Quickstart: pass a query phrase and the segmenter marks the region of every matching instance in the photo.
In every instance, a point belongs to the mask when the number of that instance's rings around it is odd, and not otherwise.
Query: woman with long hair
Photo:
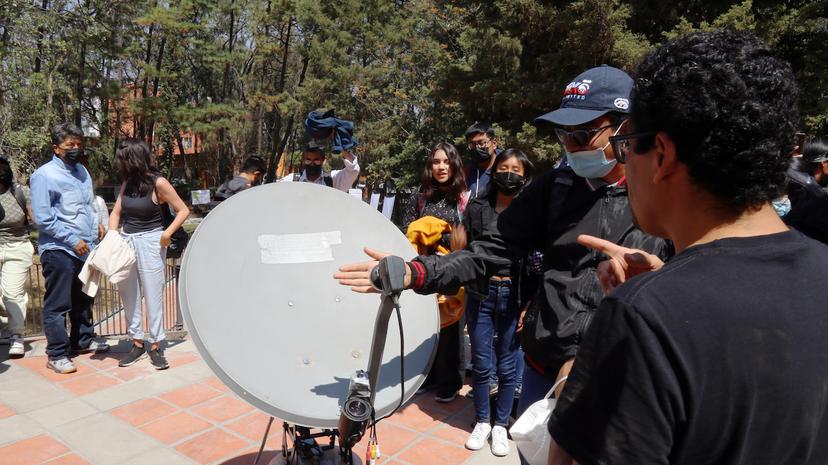
[[[135,251],[136,261],[128,277],[119,284],[119,291],[125,308],[128,321],[128,333],[134,343],[130,351],[118,364],[123,367],[134,364],[147,352],[155,369],[165,369],[169,366],[159,346],[165,338],[163,323],[163,295],[165,284],[165,269],[166,247],[170,245],[172,236],[183,224],[190,212],[169,181],[161,176],[155,165],[151,149],[144,141],[137,139],[125,139],[120,144],[116,153],[115,165],[123,182],[109,221],[109,228],[116,231],[122,223],[122,235]],[[171,223],[165,227],[163,210],[172,207],[177,213]],[[143,330],[142,297],[145,303],[148,325],[147,332]],[[150,346],[146,351],[145,342],[149,342]]]
[[[411,198],[403,218],[403,230],[407,236],[418,248],[419,253],[449,253],[452,228],[461,223],[468,197],[462,160],[458,151],[452,144],[443,142],[435,145],[431,151],[422,173],[420,191]],[[462,348],[463,309],[462,296],[439,296],[441,326],[437,352],[430,372],[420,392],[436,389],[436,402],[452,402],[463,384],[465,369]]]
[[[518,377],[519,354],[518,327],[520,309],[523,305],[520,289],[524,267],[523,260],[500,268],[490,279],[487,297],[479,299],[468,293],[466,297],[466,321],[471,342],[473,375],[473,394],[476,417],[476,424],[466,443],[467,449],[480,450],[486,443],[488,436],[492,436],[491,450],[494,455],[501,456],[509,455],[509,448],[506,429],[514,401]],[[498,215],[510,205],[512,201],[531,179],[534,169],[531,162],[521,150],[509,149],[497,155],[493,167],[493,180],[487,187],[488,191],[482,196],[470,201],[464,218],[462,231],[455,231],[458,236],[466,235],[461,242],[471,242],[489,232],[496,231]],[[490,380],[495,373],[498,385],[493,419],[490,411]]]

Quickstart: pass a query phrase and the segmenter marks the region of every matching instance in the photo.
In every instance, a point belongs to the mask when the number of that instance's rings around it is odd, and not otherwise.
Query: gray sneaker
[[[77,371],[75,366],[68,358],[64,356],[54,360],[48,360],[46,367],[53,370],[59,374],[67,374],[72,373]]]
[[[73,353],[81,354],[90,353],[104,353],[110,351],[110,346],[105,342],[101,342],[92,340],[88,347],[84,348],[79,347],[71,349]]]
[[[161,370],[168,369],[169,365],[166,359],[159,349],[152,349],[148,351],[149,358],[150,356],[151,363],[156,370]]]

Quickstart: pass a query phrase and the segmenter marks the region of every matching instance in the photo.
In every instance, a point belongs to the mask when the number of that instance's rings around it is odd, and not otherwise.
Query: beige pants
[[[29,240],[0,244],[0,293],[3,305],[8,315],[8,332],[12,334],[22,334],[24,327],[27,310],[28,296],[25,285],[33,259],[34,248]]]

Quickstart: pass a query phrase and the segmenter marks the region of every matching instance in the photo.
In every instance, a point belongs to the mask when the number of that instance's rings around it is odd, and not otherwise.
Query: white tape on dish
[[[258,239],[261,255],[262,264],[289,264],[334,261],[332,246],[342,244],[341,231],[329,231],[312,233],[273,235],[259,235]]]

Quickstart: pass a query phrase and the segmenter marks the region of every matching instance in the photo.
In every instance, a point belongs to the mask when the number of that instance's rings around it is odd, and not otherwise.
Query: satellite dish
[[[341,264],[368,260],[361,248],[366,244],[402,257],[414,256],[413,247],[395,225],[365,203],[338,190],[308,183],[272,183],[243,191],[220,203],[202,222],[193,235],[182,261],[179,290],[182,314],[198,351],[215,374],[240,397],[264,412],[294,424],[319,428],[336,428],[353,372],[367,369],[379,301],[378,295],[356,294],[331,278]],[[439,315],[435,297],[406,292],[400,298],[405,344],[405,401],[411,398],[424,381],[437,347]],[[375,402],[377,418],[389,414],[400,401],[400,345],[396,315],[391,315]]]

